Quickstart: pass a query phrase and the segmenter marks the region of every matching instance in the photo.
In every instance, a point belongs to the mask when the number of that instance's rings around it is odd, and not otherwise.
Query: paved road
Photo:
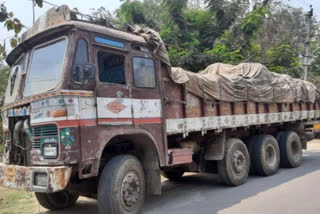
[[[185,176],[181,182],[175,183],[168,181],[163,181],[163,195],[159,197],[153,197],[146,202],[143,214],[210,214],[237,214],[241,213],[250,214],[311,214],[320,214],[320,146],[316,146],[316,149],[310,150],[304,152],[304,162],[301,167],[294,169],[281,169],[276,175],[269,177],[250,177],[247,183],[238,187],[232,187],[221,186],[218,182],[217,176],[213,175],[197,175],[199,174]],[[97,205],[95,201],[83,199],[78,202],[77,206],[69,210],[57,212],[47,212],[47,214],[61,214],[70,213],[85,214],[89,213],[92,214],[97,213]]]

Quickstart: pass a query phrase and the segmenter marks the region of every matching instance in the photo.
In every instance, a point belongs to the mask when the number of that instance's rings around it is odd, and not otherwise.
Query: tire
[[[67,209],[65,208],[73,207],[79,197],[79,194],[77,193],[66,190],[64,190],[59,192],[53,193],[42,193],[36,192],[35,195],[37,199],[41,206],[47,209],[52,210]]]
[[[250,136],[244,140],[244,142],[246,145],[249,153],[250,161],[250,169],[249,173],[253,175],[256,174],[254,167],[254,163],[253,156],[254,145],[255,145],[257,141],[259,136]]]
[[[182,177],[184,173],[184,169],[180,167],[175,167],[177,168],[163,169],[161,172],[162,176],[172,181],[177,181],[181,180],[181,176]]]
[[[256,143],[253,146],[253,150],[252,154],[253,164],[254,171],[259,175],[264,176],[270,176],[276,174],[279,169],[280,159],[280,155],[279,146],[276,140],[273,136],[269,135],[260,135],[257,139]]]
[[[142,166],[140,162],[135,156],[129,155],[120,155],[111,159],[104,168],[99,180],[98,189],[98,210],[99,214],[137,214],[141,213],[143,207],[145,195],[145,181],[144,172]]]
[[[231,186],[237,186],[245,183],[248,177],[250,166],[250,159],[248,151],[244,143],[239,139],[231,138],[226,141],[226,145],[225,150],[224,159],[218,162],[218,171],[221,181],[225,184]]]
[[[280,166],[286,168],[294,168],[300,166],[302,163],[302,146],[300,138],[297,133],[296,133],[292,131],[288,131],[286,132],[282,132],[279,138],[280,156],[281,157]]]

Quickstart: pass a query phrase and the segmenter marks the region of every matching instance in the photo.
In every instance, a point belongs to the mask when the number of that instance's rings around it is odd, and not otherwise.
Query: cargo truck
[[[41,205],[50,210],[67,208],[76,204],[79,195],[97,199],[100,213],[140,213],[147,195],[161,195],[161,175],[173,181],[179,181],[185,172],[208,173],[218,173],[222,182],[227,185],[236,186],[245,183],[250,172],[266,177],[275,174],[280,167],[298,167],[302,162],[302,150],[314,136],[315,129],[310,129],[320,119],[320,105],[318,92],[311,83],[269,73],[264,66],[248,64],[232,67],[216,64],[197,74],[171,67],[157,52],[158,46],[150,42],[151,34],[135,34],[75,19],[67,6],[51,9],[44,15],[24,34],[20,43],[11,51],[6,60],[12,68],[2,112],[5,150],[3,160],[0,164],[0,185],[10,188],[32,191]],[[257,71],[253,76],[251,70]],[[226,78],[235,74],[231,79]]]

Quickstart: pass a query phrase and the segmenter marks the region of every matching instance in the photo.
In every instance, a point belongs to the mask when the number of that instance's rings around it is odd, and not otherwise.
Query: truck
[[[2,111],[5,150],[0,169],[0,186],[34,192],[39,203],[44,207],[51,210],[73,207],[80,195],[97,199],[99,213],[120,214],[128,213],[135,214],[140,213],[147,195],[161,195],[161,175],[172,181],[179,181],[185,172],[205,173],[218,173],[222,184],[236,186],[245,183],[250,172],[264,177],[274,175],[280,167],[293,168],[302,164],[302,150],[306,149],[307,141],[316,137],[316,129],[312,128],[314,124],[319,124],[320,112],[320,103],[317,89],[310,83],[281,76],[283,81],[278,88],[265,81],[279,76],[263,72],[264,67],[258,66],[258,71],[270,76],[252,84],[247,78],[235,77],[236,83],[240,81],[247,83],[230,86],[228,78],[214,74],[220,78],[210,80],[212,75],[204,77],[172,67],[156,53],[159,47],[145,38],[154,38],[146,31],[142,34],[127,32],[105,26],[76,19],[66,5],[50,10],[38,19],[32,27],[23,35],[20,43],[11,51],[6,60],[11,67],[11,71]],[[209,68],[216,71],[223,65],[219,64]],[[252,65],[246,63],[241,69],[247,66],[252,70]],[[257,95],[256,89],[264,92]],[[294,82],[296,88],[291,87]]]

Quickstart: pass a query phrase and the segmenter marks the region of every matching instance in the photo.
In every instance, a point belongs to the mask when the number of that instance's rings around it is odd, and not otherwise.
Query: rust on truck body
[[[60,191],[66,188],[66,187],[69,182],[71,175],[72,171],[72,167],[28,167],[13,165],[6,165],[0,162],[0,185],[9,188],[19,189],[23,189],[29,191],[43,192],[47,192],[47,193]],[[48,181],[46,186],[37,186],[33,176],[36,173],[41,173],[45,175]]]

